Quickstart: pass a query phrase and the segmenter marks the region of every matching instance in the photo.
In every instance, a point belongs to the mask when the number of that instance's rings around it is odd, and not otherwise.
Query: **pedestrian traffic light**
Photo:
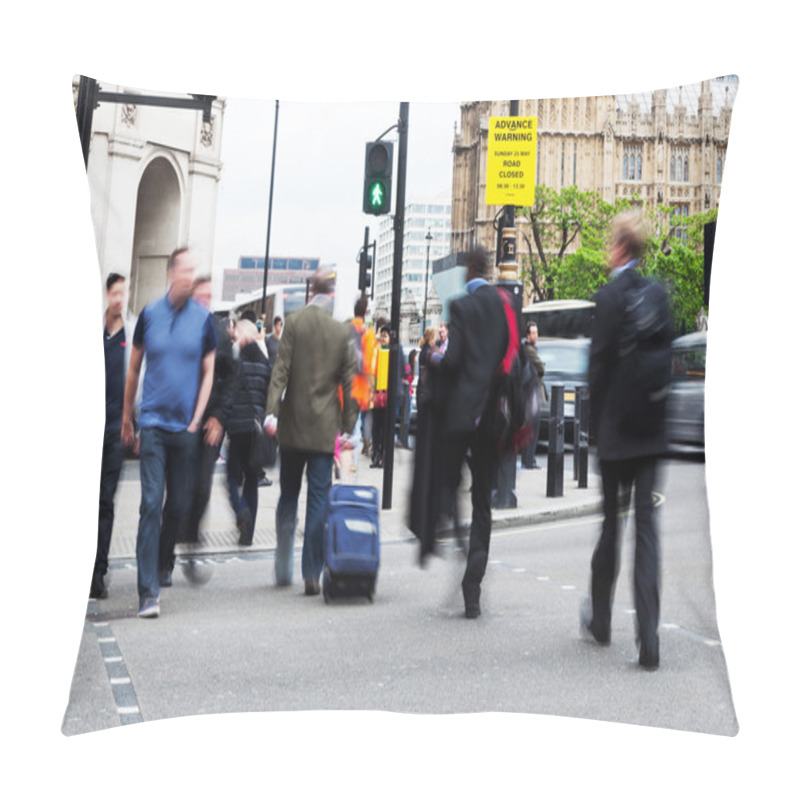
[[[359,291],[364,292],[371,287],[372,256],[364,250],[362,250],[359,256],[359,280],[358,285]]]
[[[367,143],[366,148],[365,170],[363,204],[363,213],[375,215],[389,214],[391,203],[391,187],[393,163],[393,144],[389,142],[377,141]]]

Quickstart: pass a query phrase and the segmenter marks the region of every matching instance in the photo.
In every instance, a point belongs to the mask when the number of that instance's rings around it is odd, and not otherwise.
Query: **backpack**
[[[517,453],[534,439],[540,400],[539,377],[520,345],[516,316],[507,293],[503,290],[498,290],[504,309],[508,330],[508,347],[498,370],[493,401],[492,430],[500,454]]]
[[[616,404],[622,429],[639,436],[657,433],[664,419],[671,378],[671,328],[668,302],[664,289],[655,281],[639,276],[640,280],[625,292],[623,316],[619,336],[616,390]]]

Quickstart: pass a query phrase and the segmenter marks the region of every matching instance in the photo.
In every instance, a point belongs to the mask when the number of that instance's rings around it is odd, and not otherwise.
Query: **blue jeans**
[[[302,559],[302,578],[319,580],[323,567],[323,534],[328,508],[328,500],[333,462],[333,454],[292,450],[281,446],[280,483],[281,492],[276,511],[276,523],[277,545],[275,557],[276,583],[282,586],[290,585],[293,577],[293,554],[298,502],[304,467],[306,471],[307,487],[306,515]]]
[[[172,432],[157,428],[142,428],[140,442],[140,473],[141,491],[140,514],[136,547],[139,597],[141,601],[159,596],[159,548],[165,487],[168,493],[169,505],[177,527],[176,538],[181,541],[182,531],[187,523],[192,501],[192,478],[200,440],[197,432],[191,433],[186,431]]]

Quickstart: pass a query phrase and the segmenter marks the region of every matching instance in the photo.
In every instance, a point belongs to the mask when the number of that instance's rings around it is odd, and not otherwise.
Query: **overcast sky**
[[[370,227],[370,239],[375,238],[380,218],[361,213],[366,142],[376,139],[398,121],[400,102],[341,103],[279,102],[270,256],[316,257],[356,274],[357,253],[363,241],[365,225]],[[251,100],[226,98],[222,135],[222,176],[219,188],[214,270],[220,291],[222,270],[236,267],[240,255],[265,255],[276,100]],[[406,201],[451,194],[453,128],[460,119],[459,104],[410,103],[409,113]],[[392,208],[394,212],[397,183],[397,130],[393,130],[383,138],[396,142]]]

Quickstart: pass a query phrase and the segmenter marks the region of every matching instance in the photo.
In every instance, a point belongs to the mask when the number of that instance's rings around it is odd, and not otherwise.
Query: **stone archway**
[[[137,196],[131,268],[131,279],[129,297],[129,310],[137,315],[145,305],[164,294],[167,284],[166,269],[169,255],[178,245],[181,194],[179,182],[174,166],[165,157],[157,157],[145,168],[140,181]]]

